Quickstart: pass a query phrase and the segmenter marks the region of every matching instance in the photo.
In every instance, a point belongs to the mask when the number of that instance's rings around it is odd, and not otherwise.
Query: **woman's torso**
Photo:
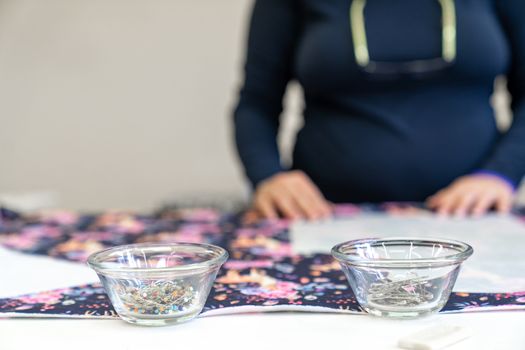
[[[456,0],[457,30],[457,57],[454,65],[438,73],[409,76],[379,77],[365,73],[358,66],[355,60],[349,21],[350,0],[301,0],[302,27],[297,41],[294,72],[305,93],[305,125],[299,133],[294,153],[294,166],[307,172],[331,201],[347,201],[421,200],[448,184],[454,179],[479,167],[488,156],[498,137],[498,133],[490,103],[494,78],[506,71],[509,59],[509,49],[492,0]],[[437,0],[368,0],[365,10],[365,17],[370,58],[377,61],[408,61],[441,57],[441,9]]]

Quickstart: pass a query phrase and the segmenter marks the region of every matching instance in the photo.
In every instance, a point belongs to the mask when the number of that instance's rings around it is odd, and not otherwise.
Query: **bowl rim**
[[[387,237],[365,238],[347,241],[338,244],[333,247],[331,251],[332,256],[338,261],[349,265],[364,266],[404,267],[414,267],[415,265],[436,266],[442,266],[459,264],[468,258],[473,254],[474,250],[470,245],[464,242],[456,240],[440,238],[418,237]],[[391,242],[389,243],[400,242],[409,242],[417,241],[420,243],[436,243],[455,247],[458,251],[450,254],[433,258],[397,259],[381,258],[383,259],[364,258],[357,255],[352,255],[342,252],[342,248],[370,243]]]
[[[229,255],[226,249],[216,245],[201,243],[176,242],[172,243],[141,243],[115,246],[92,253],[87,260],[87,265],[98,273],[104,274],[107,273],[157,273],[190,271],[206,269],[222,265],[228,259]],[[98,261],[101,259],[109,256],[113,253],[123,250],[142,248],[175,248],[177,247],[192,247],[212,250],[217,253],[215,257],[205,261],[169,267],[151,267],[147,268],[125,267],[116,267],[104,266],[105,261]]]

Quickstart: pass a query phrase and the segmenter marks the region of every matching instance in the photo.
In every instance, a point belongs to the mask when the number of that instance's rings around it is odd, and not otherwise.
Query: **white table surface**
[[[399,338],[436,323],[445,323],[468,327],[474,333],[472,337],[447,349],[488,349],[493,350],[508,349],[525,350],[525,311],[509,311],[505,312],[495,312],[452,314],[441,314],[417,320],[387,320],[364,315],[281,313],[229,315],[202,317],[181,325],[158,328],[148,328],[129,325],[120,320],[60,319],[0,319],[0,350],[39,349],[141,349],[202,349],[206,346],[211,349],[265,349],[278,348],[307,349],[397,349],[396,344]],[[0,248],[0,297],[97,281],[96,275],[85,266],[44,257],[32,256],[13,252]]]

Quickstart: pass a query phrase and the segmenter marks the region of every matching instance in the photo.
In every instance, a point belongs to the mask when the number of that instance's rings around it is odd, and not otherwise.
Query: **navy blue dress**
[[[449,184],[457,177],[479,170],[495,172],[517,184],[525,173],[525,23],[525,0],[456,0],[457,26],[457,57],[454,64],[440,72],[424,74],[404,74],[382,77],[367,73],[356,64],[348,15],[352,0],[256,0],[250,25],[244,83],[234,115],[235,135],[238,152],[249,179],[253,185],[286,168],[281,164],[276,141],[284,91],[290,80],[297,80],[304,89],[304,125],[298,135],[294,151],[292,168],[302,170],[308,174],[328,199],[337,202],[364,202],[422,200]],[[442,51],[441,9],[437,0],[368,0],[365,17],[370,57],[376,61],[400,62],[439,57]],[[498,132],[490,102],[495,76],[507,74],[515,121],[505,135]]]

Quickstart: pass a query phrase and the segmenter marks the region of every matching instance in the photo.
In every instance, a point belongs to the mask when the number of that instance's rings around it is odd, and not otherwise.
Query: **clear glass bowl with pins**
[[[88,265],[96,271],[116,311],[123,320],[136,324],[150,326],[160,326],[178,323],[192,319],[201,312],[220,267],[228,259],[228,254],[225,249],[213,245],[188,243],[154,244],[147,244],[122,245],[92,254],[88,259]]]
[[[332,248],[332,255],[338,260],[359,303],[368,313],[377,316],[404,318],[413,318],[427,315],[437,312],[443,308],[447,302],[459,272],[461,263],[473,254],[473,248],[466,243],[445,239],[403,238],[367,239],[355,240],[338,244]]]

